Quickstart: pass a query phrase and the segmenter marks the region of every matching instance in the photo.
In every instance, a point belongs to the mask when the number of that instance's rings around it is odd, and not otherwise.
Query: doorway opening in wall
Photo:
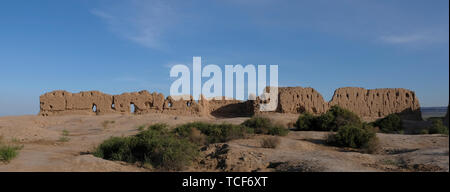
[[[93,112],[96,113],[97,113],[97,108],[96,104],[93,104],[92,109]]]
[[[134,114],[136,111],[136,109],[134,103],[131,103],[130,106],[130,113]]]

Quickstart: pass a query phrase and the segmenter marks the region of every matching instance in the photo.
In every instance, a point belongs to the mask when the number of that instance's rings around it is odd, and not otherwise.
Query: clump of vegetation
[[[168,130],[168,125],[164,124],[155,124],[148,127],[142,126],[138,127],[139,133],[133,136],[125,137],[112,137],[106,140],[96,148],[93,154],[98,157],[110,160],[124,161],[131,163],[139,162],[143,165],[169,170],[180,170],[191,163],[199,155],[198,148],[199,146],[212,143],[226,142],[235,139],[244,138],[250,134],[258,133],[274,135],[286,135],[288,130],[281,125],[275,124],[265,118],[254,117],[240,125],[226,124],[228,123],[219,124],[215,124],[200,122],[187,123],[176,127],[171,131]],[[270,139],[265,146],[270,146],[275,147],[280,139]]]
[[[200,144],[204,144],[224,142],[234,139],[244,138],[247,135],[253,133],[253,130],[245,126],[240,125],[226,124],[227,123],[219,124],[214,124],[202,122],[192,122],[194,123],[189,123],[181,125],[175,128],[174,131],[178,136],[184,138],[188,138],[195,143]]]
[[[23,147],[19,146],[14,146],[4,145],[0,145],[0,161],[7,162],[9,162],[18,155],[18,151]]]
[[[444,125],[442,119],[437,119],[437,118],[435,119],[431,119],[432,124],[430,128],[428,130],[429,134],[444,134],[448,135],[449,133],[449,128]]]
[[[342,108],[338,106],[332,106],[327,112],[319,116],[314,116],[308,113],[303,113],[305,114],[300,115],[295,124],[296,130],[301,131],[337,131],[341,126],[348,125],[361,125],[362,123],[359,117],[354,113],[348,110]]]
[[[315,125],[316,117],[315,117],[309,113],[306,112],[306,113],[300,115],[295,124],[294,125],[295,129],[299,131],[307,131],[312,130]]]
[[[23,147],[23,145],[10,145],[3,143],[2,138],[1,136],[0,139],[0,161],[5,162],[9,162],[18,155],[19,149],[20,151]],[[12,141],[13,143],[16,141]]]
[[[378,127],[381,132],[386,133],[400,133],[403,131],[402,122],[400,116],[397,114],[391,114],[383,118],[379,119],[372,123],[372,125]]]
[[[147,130],[142,131],[136,135],[128,137],[112,137],[99,145],[93,154],[98,157],[110,160],[126,161],[132,163],[139,162],[143,164],[149,164],[155,167],[167,170],[180,170],[191,163],[198,155],[198,146],[188,140],[189,139],[179,137],[173,132],[168,131],[166,124],[155,124],[147,128]]]
[[[266,137],[261,139],[261,147],[266,148],[275,148],[279,145],[280,141],[281,140],[277,137]]]
[[[429,130],[427,129],[421,129],[419,133],[420,134],[429,134]]]
[[[350,125],[361,125],[362,123],[359,117],[354,113],[346,109],[342,108],[338,106],[332,106],[329,111],[326,112],[328,113],[330,117],[325,119],[327,119],[324,124],[328,125],[330,130],[334,131],[338,130],[341,126]],[[334,120],[330,121],[329,121],[331,117]]]
[[[71,139],[67,136],[69,136],[69,131],[65,130],[62,131],[62,136],[60,137],[58,141],[61,142],[67,142]]]
[[[107,129],[109,124],[113,124],[116,122],[114,120],[110,121],[108,120],[106,120],[102,122],[102,125],[103,129]]]
[[[142,125],[138,126],[137,130],[139,131],[143,131],[144,130],[146,126],[145,125]]]
[[[345,125],[339,128],[337,133],[328,135],[327,143],[335,146],[342,147],[347,147],[354,148],[365,149],[369,152],[374,152],[378,144],[375,131],[373,129],[370,125],[366,124],[359,126],[355,124],[348,124],[350,125]]]
[[[269,118],[267,118],[259,116],[255,116],[243,122],[241,125],[244,126],[248,127],[254,130],[254,133],[258,134],[262,134],[277,135],[284,136],[288,134],[289,130],[282,125],[273,123]]]
[[[359,117],[354,113],[338,106],[333,106],[325,113],[318,116],[314,116],[308,113],[300,115],[295,124],[296,130],[303,131],[337,131],[329,135],[326,139],[328,144],[340,147],[358,148],[367,153],[376,153],[379,148],[379,142],[376,136],[376,129],[372,126],[366,123],[363,123]]]

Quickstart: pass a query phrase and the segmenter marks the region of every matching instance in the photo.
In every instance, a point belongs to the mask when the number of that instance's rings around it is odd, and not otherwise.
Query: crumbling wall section
[[[237,100],[208,100],[204,98],[197,102],[190,95],[190,100],[176,99],[170,96],[166,98],[160,93],[150,93],[146,91],[123,93],[119,95],[111,95],[102,93],[98,91],[89,91],[77,93],[73,93],[58,90],[40,95],[40,110],[39,115],[45,116],[74,114],[89,115],[98,115],[114,113],[127,114],[164,113],[178,115],[190,115],[199,116],[213,114],[218,115],[222,113],[236,113],[248,115],[249,108],[244,106],[248,103]]]
[[[404,119],[421,120],[420,104],[414,92],[406,89],[398,88],[388,89],[390,88],[368,90],[363,88],[349,87],[341,88],[336,90],[331,101],[329,102],[329,106],[337,105],[347,109],[355,113],[364,118],[381,118],[394,113],[399,114]]]
[[[196,102],[191,95],[189,100],[179,100],[175,99],[170,96],[166,98],[160,93],[150,93],[147,91],[125,93],[118,95],[111,95],[96,91],[88,91],[77,93],[72,93],[60,90],[47,93],[40,96],[40,115],[44,116],[55,115],[77,114],[96,115],[115,113],[126,114],[164,113],[178,115],[188,115],[201,116],[208,115],[228,117],[233,116],[250,116],[259,112],[259,105],[265,102],[258,97],[254,100],[242,101],[222,98],[216,99],[206,99],[202,96],[200,100]],[[363,88],[351,87],[340,88],[335,91],[332,99],[329,103],[324,100],[321,94],[312,88],[294,87],[280,87],[278,91],[278,106],[275,112],[300,114],[306,112],[317,115],[325,113],[331,106],[337,105],[352,111],[362,118],[368,119],[373,119],[380,118],[393,113],[398,113],[405,119],[421,120],[421,115],[419,102],[414,92],[406,89],[376,89],[368,90]],[[131,110],[133,105],[134,111]]]
[[[277,111],[283,113],[302,113],[307,112],[313,114],[322,114],[328,110],[328,103],[323,99],[322,95],[312,88],[294,87],[282,87],[278,89],[279,93],[279,102],[278,106]]]

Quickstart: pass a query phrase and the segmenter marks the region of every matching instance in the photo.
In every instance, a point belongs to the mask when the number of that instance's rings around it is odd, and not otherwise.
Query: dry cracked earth
[[[366,154],[350,149],[339,148],[325,145],[324,140],[328,133],[311,131],[291,131],[287,136],[281,137],[279,145],[274,149],[261,147],[261,138],[272,136],[260,135],[249,136],[245,139],[233,140],[226,143],[212,144],[201,148],[201,157],[184,171],[282,171],[315,172],[402,171],[449,171],[449,140],[447,135],[416,135],[382,134],[377,135],[380,140],[381,150],[376,154]],[[48,172],[83,171],[132,172],[161,171],[150,167],[103,159],[92,156],[90,152],[104,140],[112,136],[126,136],[136,134],[140,125],[148,125],[156,123],[166,123],[172,126],[195,121],[202,121],[218,123],[225,122],[239,124],[248,118],[225,118],[180,116],[160,114],[141,115],[65,116],[52,116],[48,117],[28,116],[0,117],[0,135],[2,142],[23,146],[17,157],[8,163],[0,162],[0,171],[44,171]],[[270,116],[276,121],[287,123],[295,121],[298,115],[276,114]],[[67,130],[67,139],[63,139],[63,130]]]

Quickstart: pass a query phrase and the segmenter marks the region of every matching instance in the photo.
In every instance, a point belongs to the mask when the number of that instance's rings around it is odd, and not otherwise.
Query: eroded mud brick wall
[[[40,96],[40,114],[44,116],[53,115],[76,114],[93,114],[93,107],[97,114],[103,114],[114,113],[115,111],[112,107],[113,99],[112,95],[105,94],[98,91],[89,91],[77,93],[72,93],[65,91],[53,91]]]
[[[347,87],[345,88],[340,88],[336,90],[332,99],[329,104],[331,105],[338,105],[348,109],[363,117],[373,117],[380,118],[393,113],[398,113],[405,119],[421,120],[420,104],[414,92],[409,90],[400,88],[388,89],[375,89],[369,90],[361,88]]]
[[[40,110],[39,115],[45,116],[54,115],[79,114],[88,115],[97,115],[114,113],[127,114],[133,113],[137,114],[154,113],[162,113],[180,115],[195,115],[197,116],[213,114],[217,115],[224,114],[235,114],[252,115],[247,111],[253,111],[247,106],[247,102],[235,100],[207,100],[203,98],[198,102],[194,100],[191,95],[189,100],[175,100],[170,96],[166,98],[160,93],[150,93],[147,91],[134,92],[117,95],[111,95],[102,93],[98,91],[91,91],[76,93],[72,93],[64,91],[54,91],[40,95]]]
[[[322,114],[328,110],[328,103],[323,99],[322,95],[312,88],[294,87],[283,87],[279,89],[279,102],[278,106],[277,111],[283,113],[302,113],[307,112],[313,114]]]
[[[292,87],[279,88],[279,104],[277,110],[278,112],[287,113],[300,113],[307,112],[318,115],[324,113],[332,106],[337,105],[347,109],[355,113],[362,118],[368,119],[381,118],[393,113],[399,113],[404,119],[421,120],[421,115],[419,102],[414,92],[406,89],[397,88],[391,89],[374,89],[370,90],[356,87],[348,87],[340,88],[335,91],[331,101],[326,102],[320,94],[312,88]]]
[[[162,93],[150,93],[146,91],[127,93],[116,95],[105,94],[98,91],[89,91],[77,93],[72,93],[64,91],[54,91],[40,96],[40,115],[46,116],[51,115],[80,114],[94,115],[114,113],[128,114],[163,113],[179,115],[192,115],[201,116],[205,115],[222,116],[249,116],[259,112],[259,107],[262,102],[258,97],[256,101],[247,101],[243,102],[238,100],[214,99],[208,100],[203,97],[198,101],[193,100],[192,95],[189,100],[176,100],[169,96],[166,99]],[[327,102],[323,99],[322,95],[312,88],[294,87],[280,87],[278,91],[279,101],[276,112],[285,113],[293,113],[297,114],[307,112],[318,115],[326,112],[331,106],[336,105],[340,106],[354,112],[362,118],[380,118],[393,113],[399,113],[403,118],[417,120],[421,119],[420,107],[419,102],[414,92],[406,89],[377,89],[369,90],[362,88],[348,87],[340,88],[335,91],[331,101]],[[133,105],[134,111],[131,110]]]

